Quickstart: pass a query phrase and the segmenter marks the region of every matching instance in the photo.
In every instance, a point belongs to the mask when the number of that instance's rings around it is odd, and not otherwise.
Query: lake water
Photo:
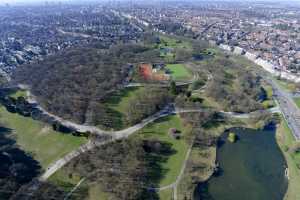
[[[286,163],[282,153],[277,144],[275,138],[275,130],[266,130],[260,131],[236,128],[231,130],[237,135],[239,139],[236,143],[230,143],[227,139],[228,133],[224,134],[217,152],[217,159],[220,166],[219,173],[212,177],[208,182],[204,183],[198,184],[194,195],[195,199],[208,200],[282,200],[287,189],[288,182],[285,173]]]

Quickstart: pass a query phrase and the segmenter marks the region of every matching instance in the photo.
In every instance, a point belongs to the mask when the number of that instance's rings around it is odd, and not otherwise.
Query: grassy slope
[[[142,138],[154,138],[159,140],[168,142],[172,144],[172,148],[177,152],[167,158],[167,162],[160,163],[162,168],[166,170],[166,173],[164,177],[160,182],[160,186],[164,186],[173,183],[176,179],[180,171],[184,159],[188,149],[188,145],[186,143],[184,139],[176,140],[170,137],[168,133],[169,128],[176,128],[184,133],[187,131],[189,131],[188,128],[184,128],[182,122],[178,116],[170,116],[157,120],[151,124],[150,124],[138,132]],[[67,175],[71,172],[64,171],[66,169],[62,168],[52,176],[51,176],[49,180],[56,185],[62,186],[66,191],[70,191],[77,183],[81,179],[72,172],[73,176],[71,178]],[[107,197],[103,198],[102,195],[103,191],[99,190],[100,185],[93,185],[96,187],[89,187],[89,200],[96,200],[98,195],[98,199],[106,199]],[[171,199],[172,190],[167,190],[159,192],[160,199],[165,200]]]
[[[159,38],[160,36],[161,44],[158,46],[163,48],[167,47],[172,48],[179,48],[190,49],[192,48],[192,44],[189,42],[181,38],[175,38],[174,36],[172,37],[173,36],[168,36],[160,35]],[[178,42],[179,41],[181,42]]]
[[[264,90],[266,91],[266,96],[267,94],[266,100],[263,101],[262,104],[265,109],[267,109],[275,106],[275,104],[272,98],[273,94],[273,91],[271,86],[269,85],[263,85]]]
[[[173,49],[173,50],[177,48],[188,49],[192,49],[192,44],[184,39],[185,38],[178,38],[173,36],[169,36],[162,35],[158,36],[160,37],[161,43],[158,45],[158,49],[165,48],[169,48]],[[166,54],[162,54],[161,52],[161,56],[164,57],[166,62],[174,62],[174,51],[170,52]],[[182,42],[177,42],[180,41]]]
[[[160,182],[160,186],[165,186],[173,183],[176,179],[179,173],[186,154],[188,149],[188,145],[183,139],[177,140],[170,137],[168,133],[169,128],[175,128],[182,131],[183,135],[188,130],[184,128],[182,122],[178,116],[169,116],[158,120],[139,131],[139,134],[146,138],[153,138],[158,139],[162,141],[168,142],[172,144],[172,148],[177,152],[169,157],[165,163],[161,163],[162,168],[166,170],[164,177]]]
[[[213,171],[212,166],[214,166],[216,158],[216,147],[211,147],[207,148],[193,148],[190,155],[189,160],[193,163],[198,165],[199,169],[195,171],[196,170],[192,170],[188,165],[181,180],[178,186],[178,199],[183,200],[186,198],[189,199],[192,195],[196,185],[195,186],[194,181],[192,177],[197,177],[198,180],[203,182],[207,180],[212,175]]]
[[[295,141],[290,129],[289,129],[287,124],[285,120],[282,120],[282,121],[277,130],[277,140],[282,151],[283,152],[287,162],[289,170],[289,178],[290,176],[288,190],[284,199],[285,200],[295,200],[300,199],[300,192],[299,194],[300,188],[300,171],[297,167],[297,164],[299,156],[298,155],[294,155],[288,151],[286,151],[286,148],[291,146],[297,141]]]
[[[293,98],[294,101],[298,107],[299,109],[300,107],[300,97],[295,97],[297,98]]]
[[[125,114],[130,100],[134,98],[137,94],[139,92],[144,89],[143,87],[139,87],[133,88],[134,87],[130,88],[126,88],[122,90],[114,92],[106,101],[105,103],[106,107],[110,109],[111,115],[107,115],[110,117],[112,123],[115,130],[119,130],[123,129],[127,127],[127,124],[125,118]],[[105,129],[107,127],[100,127]]]
[[[281,88],[289,92],[291,92],[295,91],[296,87],[297,86],[293,83],[288,81],[282,80],[280,80],[274,77],[273,79],[276,81]]]
[[[127,88],[119,92],[112,95],[111,96],[107,101],[107,104],[108,106],[116,111],[117,111],[122,114],[126,112],[125,111],[128,106],[129,100],[133,98],[139,91],[140,91],[144,89],[141,87],[139,88]]]
[[[18,90],[18,91],[10,95],[11,97],[17,99],[19,97],[27,97],[27,91],[25,90]]]
[[[165,189],[167,190],[163,190],[159,192],[159,199],[162,200],[172,200],[173,189]]]
[[[2,105],[0,108],[0,123],[4,126],[11,129],[18,145],[27,152],[33,155],[36,160],[40,162],[40,163],[44,169],[52,162],[58,159],[69,152],[75,149],[86,141],[86,138],[77,137],[60,133],[53,131],[51,127],[46,126],[45,124],[38,121],[15,114],[9,113]]]
[[[189,79],[191,78],[191,74],[188,69],[187,70],[183,64],[167,64],[166,68],[170,70],[171,71],[171,75],[174,80],[180,80]]]

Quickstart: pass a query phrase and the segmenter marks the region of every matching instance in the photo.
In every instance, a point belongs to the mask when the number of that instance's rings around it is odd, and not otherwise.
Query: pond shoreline
[[[270,147],[270,144],[266,144],[266,140],[267,142],[271,136],[262,136],[264,137],[259,136],[258,139],[260,138],[264,141],[259,145],[267,145],[265,146],[274,150],[269,150],[268,154],[264,153],[267,155],[269,154],[271,156],[273,155],[272,159],[270,158],[271,161],[267,161],[270,163],[265,163],[266,162],[261,158],[257,159],[251,162],[247,161],[248,160],[244,158],[244,159],[245,160],[241,162],[246,162],[246,169],[245,166],[241,166],[242,169],[239,167],[236,168],[237,174],[239,170],[245,171],[242,173],[247,173],[250,178],[248,181],[253,179],[253,176],[256,177],[254,180],[258,178],[258,180],[262,179],[263,185],[262,183],[258,184],[256,184],[257,181],[255,181],[248,186],[255,187],[260,184],[260,189],[261,195],[259,196],[258,194],[257,199],[266,199],[269,190],[269,195],[273,195],[273,198],[280,199],[281,200],[280,195],[285,196],[287,189],[288,179],[286,175],[287,175],[287,162],[285,157],[282,152],[277,143],[277,138],[275,138],[277,130],[278,129],[273,129],[273,142]],[[224,166],[221,166],[221,171],[216,174],[212,174],[206,181],[199,182],[194,191],[194,198],[192,199],[197,199],[199,198],[196,194],[200,192],[200,191],[206,193],[205,199],[212,199],[213,197],[209,195],[208,189],[209,189],[208,185],[212,183],[213,183],[213,187],[219,187],[216,189],[212,191],[218,191],[220,196],[220,192],[224,190],[224,187],[217,183],[215,182],[220,182],[220,181],[224,184],[233,184],[235,183],[231,181],[237,181],[239,180],[234,180],[237,178],[232,178],[232,173],[231,171],[230,181],[221,177],[224,177],[222,167],[224,167]],[[281,195],[272,193],[270,193],[270,182],[266,179],[265,179],[269,173],[273,173],[278,176],[280,174],[280,178],[276,179],[271,179],[269,180],[274,180],[278,187],[278,191],[281,191]],[[251,151],[255,152],[255,154],[256,154],[262,150],[258,147],[255,151],[246,149],[242,150],[238,146],[243,145],[245,144],[237,144],[242,141],[237,140],[236,144],[229,144],[229,142],[225,145],[236,145],[236,147],[234,147],[240,149],[235,151],[245,151],[247,156],[251,155]],[[249,133],[250,135],[252,131],[267,131],[263,134],[269,134],[271,130],[259,130],[247,129],[239,128],[241,129],[237,129],[240,131],[238,135],[243,134],[246,130],[248,135]],[[220,148],[224,147],[222,143],[221,146],[216,147],[218,148],[217,152],[216,163],[224,164],[224,157],[220,157]],[[278,161],[277,166],[278,169],[273,169],[269,172],[269,170],[265,171],[260,167],[264,167],[265,164],[268,166],[272,166],[272,162],[276,163],[274,162]],[[228,130],[235,130],[233,129],[228,129],[220,136],[220,140],[227,141]],[[230,168],[229,168],[225,166],[225,170],[226,171],[225,175],[228,179],[228,174],[230,174]],[[281,158],[276,158],[276,155],[275,157],[273,156],[279,153],[283,154]],[[252,144],[250,143],[246,145],[249,149],[253,148],[255,149]],[[236,153],[237,154],[236,156],[244,157],[242,153]],[[248,136],[242,137],[244,143],[244,139],[249,139],[249,135]],[[239,195],[231,195],[231,198],[234,198]],[[224,156],[224,149],[222,149],[223,153],[222,156]],[[231,188],[231,192],[236,191]],[[249,182],[243,182],[246,184],[249,184]],[[240,189],[244,189],[246,188],[240,187]],[[255,141],[252,138],[252,142]],[[280,162],[283,165],[279,165]],[[249,172],[249,169],[253,171]],[[218,196],[218,193],[214,195]],[[233,162],[237,162],[238,164],[237,160]],[[225,192],[224,194],[229,194]],[[227,162],[227,166],[229,162]],[[260,176],[259,174],[261,174],[261,178]],[[240,181],[244,181],[241,179]],[[220,198],[216,198],[217,200]],[[273,145],[275,144],[276,146]],[[233,167],[234,169],[234,164]],[[282,166],[282,171],[281,169]],[[238,183],[240,182],[235,182]],[[231,150],[232,151],[232,147]]]

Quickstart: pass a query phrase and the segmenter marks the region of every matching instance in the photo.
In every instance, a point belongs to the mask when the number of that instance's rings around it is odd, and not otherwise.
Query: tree
[[[228,141],[230,141],[232,143],[236,142],[236,138],[237,140],[235,133],[231,132],[230,132],[228,136]]]
[[[176,95],[177,95],[177,90],[176,83],[173,79],[170,83],[170,88],[171,94]]]
[[[185,49],[181,48],[177,48],[175,51],[175,60],[178,61],[185,61],[191,58],[192,56],[192,51]]]
[[[208,42],[203,40],[198,40],[200,41],[194,41],[193,43],[193,47],[192,45],[193,49],[193,53],[195,54],[199,54],[203,53],[203,51],[207,49],[209,46]]]

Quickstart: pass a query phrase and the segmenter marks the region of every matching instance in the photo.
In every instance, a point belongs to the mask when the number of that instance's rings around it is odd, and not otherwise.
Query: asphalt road
[[[293,95],[281,88],[273,79],[267,77],[267,81],[272,85],[273,89],[273,94],[279,105],[281,111],[283,115],[286,120],[288,125],[292,132],[294,137],[296,140],[300,140],[300,111],[299,109],[293,100]]]

